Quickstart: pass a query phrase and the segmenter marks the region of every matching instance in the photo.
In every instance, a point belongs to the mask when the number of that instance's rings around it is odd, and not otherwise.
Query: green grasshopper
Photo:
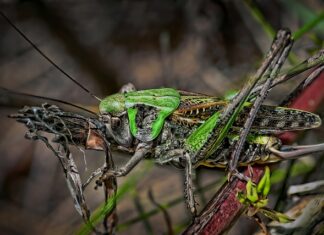
[[[226,100],[211,96],[168,88],[135,91],[132,86],[127,86],[119,93],[100,99],[98,119],[88,119],[89,123],[94,124],[100,131],[111,149],[121,149],[134,154],[127,163],[118,169],[107,169],[105,165],[99,169],[88,179],[87,184],[94,178],[100,175],[99,183],[110,177],[118,177],[127,175],[140,161],[146,157],[153,158],[158,164],[165,164],[169,163],[185,169],[185,187],[186,201],[191,212],[195,215],[196,209],[191,180],[192,169],[202,165],[210,167],[218,167],[227,168],[230,177],[238,177],[248,180],[237,170],[238,166],[260,163],[266,164],[296,157],[312,152],[323,151],[323,145],[306,146],[289,148],[281,145],[280,140],[273,134],[293,130],[304,130],[318,127],[321,123],[321,119],[315,114],[300,110],[264,105],[263,102],[271,88],[305,70],[316,67],[316,69],[302,84],[310,83],[323,69],[324,56],[322,51],[284,75],[279,76],[279,72],[292,46],[291,33],[287,30],[280,30],[277,35],[264,62],[255,74],[234,98]],[[20,114],[11,116],[25,124],[33,132],[40,130],[52,133],[59,134],[55,125],[63,123],[53,123],[49,124],[44,121],[46,114],[54,114],[61,118],[67,116],[60,110],[46,105],[41,108],[33,107],[22,110]],[[68,77],[91,95],[97,98],[74,79]],[[64,141],[77,145],[72,137]],[[70,130],[65,126],[60,125],[59,130]],[[32,117],[41,113],[43,116]]]
[[[203,165],[214,167],[228,167],[229,174],[244,178],[237,170],[238,165],[244,165],[254,163],[267,163],[277,161],[288,157],[286,153],[278,151],[281,146],[280,140],[272,134],[291,130],[299,130],[315,128],[321,125],[321,119],[317,115],[304,111],[280,107],[267,106],[262,104],[286,57],[292,45],[289,31],[284,30],[279,31],[265,62],[254,76],[232,100],[227,101],[214,97],[167,88],[138,91],[131,91],[119,94],[115,94],[107,97],[100,102],[99,109],[110,133],[114,133],[114,140],[124,140],[116,143],[124,146],[133,143],[133,139],[140,142],[135,152],[146,149],[140,157],[132,157],[125,166],[116,171],[107,173],[116,176],[124,176],[143,158],[150,152],[150,156],[154,158],[157,162],[162,164],[170,162],[185,168],[186,180],[186,192],[188,207],[192,213],[196,213],[195,204],[191,187],[191,175],[192,167]],[[111,122],[112,118],[119,118],[120,122],[124,124],[124,129],[129,129],[129,132],[119,137]],[[289,158],[308,152],[304,150],[290,153]],[[318,59],[322,71],[323,57],[323,52]],[[312,151],[322,146],[311,146]],[[257,85],[262,86],[261,90],[255,89]]]

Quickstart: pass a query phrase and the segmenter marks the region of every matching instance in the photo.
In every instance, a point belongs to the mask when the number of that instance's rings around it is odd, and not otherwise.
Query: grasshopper
[[[279,139],[272,134],[292,130],[299,130],[315,128],[321,125],[321,119],[317,115],[304,111],[280,107],[267,106],[262,104],[285,59],[292,45],[292,41],[289,30],[280,30],[263,64],[256,74],[232,100],[227,101],[214,97],[167,88],[138,91],[129,91],[124,93],[111,95],[101,101],[99,107],[101,115],[106,121],[107,130],[114,135],[115,140],[122,140],[116,144],[127,146],[134,140],[139,143],[135,152],[142,151],[142,156],[132,157],[126,165],[113,172],[106,172],[105,175],[124,176],[141,160],[150,152],[150,157],[154,158],[159,164],[171,163],[185,168],[185,190],[188,206],[192,214],[196,213],[191,181],[192,168],[202,165],[213,167],[227,167],[231,178],[232,175],[244,178],[237,170],[238,165],[243,165],[255,163],[266,163],[278,161],[282,158],[292,158],[323,146],[312,146],[303,151],[298,150],[290,152],[289,154],[279,151],[281,144]],[[130,131],[118,137],[120,132],[115,131],[112,122],[113,118],[118,118],[122,126]],[[317,70],[323,70],[323,53],[318,57],[322,67]],[[256,89],[257,85],[262,89]]]
[[[172,164],[185,170],[185,192],[187,205],[192,214],[196,214],[196,209],[191,180],[193,169],[201,165],[212,167],[226,168],[230,179],[235,176],[247,180],[237,169],[241,166],[257,163],[266,164],[296,157],[312,152],[323,151],[323,145],[292,147],[283,146],[275,134],[286,131],[316,128],[322,123],[318,115],[304,111],[280,107],[264,105],[263,102],[271,88],[302,71],[315,67],[316,69],[302,84],[306,84],[313,80],[323,69],[324,56],[322,51],[284,75],[279,75],[280,70],[292,46],[291,33],[287,30],[280,30],[277,35],[264,62],[255,74],[234,98],[226,100],[211,96],[168,88],[154,89],[137,91],[131,86],[124,86],[120,93],[114,94],[102,99],[95,96],[73,78],[68,77],[91,95],[100,100],[99,108],[100,112],[95,119],[91,119],[87,121],[98,129],[111,149],[127,150],[133,155],[125,165],[117,169],[108,169],[105,165],[96,171],[88,180],[86,184],[99,175],[98,184],[111,177],[125,176],[145,157],[153,158],[159,164]],[[26,124],[31,133],[40,130],[59,135],[59,131],[70,129],[61,123],[46,123],[47,114],[55,114],[61,118],[68,116],[56,107],[45,105],[41,108],[33,107],[22,110],[20,114],[11,116]],[[70,138],[65,138],[65,142],[70,144],[79,145],[69,133]],[[84,122],[85,118],[79,117]]]

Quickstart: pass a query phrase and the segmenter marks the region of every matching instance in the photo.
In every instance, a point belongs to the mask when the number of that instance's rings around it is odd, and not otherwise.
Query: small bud
[[[258,194],[262,194],[263,197],[266,197],[269,193],[271,185],[270,176],[270,170],[268,166],[267,167],[266,165],[264,174],[263,176],[259,182],[257,186],[257,190]]]
[[[246,185],[246,189],[247,199],[248,199],[252,202],[256,202],[258,200],[258,196],[256,187],[254,183],[250,180],[249,180]]]

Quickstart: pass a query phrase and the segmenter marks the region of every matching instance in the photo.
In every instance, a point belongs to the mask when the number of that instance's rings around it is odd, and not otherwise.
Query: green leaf
[[[295,220],[286,215],[282,213],[276,211],[269,208],[260,208],[260,213],[261,213],[272,220],[282,223],[289,223],[293,221]]]
[[[264,174],[263,176],[259,182],[257,186],[257,191],[259,195],[260,193],[264,196],[262,197],[266,197],[269,193],[271,185],[270,176],[270,170],[268,166],[267,167],[266,165]]]
[[[256,187],[254,183],[250,180],[249,180],[246,185],[246,195],[247,199],[251,201],[252,203],[257,201],[258,200],[258,196]]]

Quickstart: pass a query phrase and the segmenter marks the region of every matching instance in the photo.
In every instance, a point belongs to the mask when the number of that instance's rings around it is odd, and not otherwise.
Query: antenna
[[[99,101],[103,100],[101,99],[88,90],[87,88],[80,83],[74,78],[67,73],[61,68],[52,60],[42,51],[20,30],[17,26],[13,24],[9,18],[1,11],[0,10],[0,15],[19,33],[36,51],[40,54],[50,63],[58,70],[63,74],[77,85],[91,96]]]
[[[0,87],[0,91],[2,91],[18,96],[23,96],[40,99],[57,102],[63,104],[68,105],[72,107],[77,108],[84,111],[94,115],[97,116],[98,116],[98,114],[92,111],[82,107],[68,102],[53,98],[46,97],[35,95],[24,93],[13,91],[3,87]]]

